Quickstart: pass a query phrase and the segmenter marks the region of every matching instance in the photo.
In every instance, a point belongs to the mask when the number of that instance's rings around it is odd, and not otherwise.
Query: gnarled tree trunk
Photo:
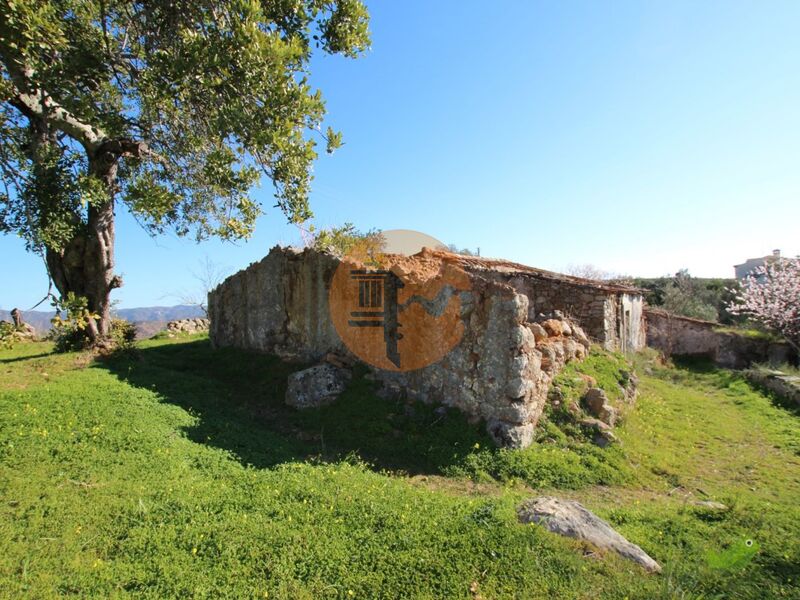
[[[87,221],[76,236],[61,250],[46,249],[46,260],[50,275],[62,298],[69,292],[87,298],[89,311],[100,316],[97,321],[90,320],[88,330],[89,337],[95,342],[110,334],[110,292],[121,285],[121,279],[113,273],[114,265],[114,200],[118,160],[119,156],[102,146],[93,156],[89,158],[89,174],[100,180],[106,192],[106,201],[101,204],[89,203]]]

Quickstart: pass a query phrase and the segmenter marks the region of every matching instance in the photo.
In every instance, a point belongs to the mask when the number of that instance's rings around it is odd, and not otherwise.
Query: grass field
[[[555,426],[557,414],[541,427],[540,443],[522,452],[495,451],[479,425],[471,425],[455,412],[442,416],[427,406],[379,399],[362,372],[334,406],[301,414],[282,405],[286,377],[294,368],[270,357],[231,350],[213,351],[204,337],[141,342],[138,352],[95,363],[83,354],[53,355],[47,343],[28,344],[0,352],[0,597],[279,598],[800,598],[800,412],[754,390],[740,376],[703,365],[661,367],[640,356],[641,396],[618,430],[622,446],[602,450]],[[633,564],[516,521],[514,508],[521,499],[543,493],[578,499],[663,564],[662,575],[647,575]],[[603,383],[619,375],[619,359],[595,353],[589,361],[565,374],[564,385],[580,371]],[[716,512],[690,503],[705,498],[725,503],[730,509]]]

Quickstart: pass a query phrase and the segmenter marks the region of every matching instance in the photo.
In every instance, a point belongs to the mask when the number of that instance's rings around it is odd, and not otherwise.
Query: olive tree
[[[321,94],[309,82],[309,61],[314,51],[356,57],[369,46],[368,15],[362,0],[0,0],[0,230],[20,234],[30,250],[43,255],[50,277],[63,298],[70,292],[88,300],[88,310],[97,316],[86,330],[93,341],[109,334],[110,292],[123,283],[114,270],[115,213],[122,205],[153,235],[171,227],[180,235],[240,239],[249,236],[262,209],[249,192],[264,174],[274,183],[277,205],[291,222],[301,223],[311,215],[308,196],[317,143],[324,142],[329,152],[341,143],[340,133],[322,127],[325,108]]]

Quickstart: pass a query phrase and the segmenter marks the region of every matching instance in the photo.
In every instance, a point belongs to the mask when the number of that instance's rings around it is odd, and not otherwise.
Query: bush
[[[114,346],[120,349],[127,350],[133,348],[136,338],[137,332],[135,324],[123,319],[116,318],[111,320],[111,338]]]
[[[66,297],[54,301],[53,305],[56,310],[56,316],[51,319],[53,327],[49,336],[55,343],[55,352],[62,352],[83,349],[89,345],[90,340],[87,333],[87,329],[92,319],[98,319],[100,316],[89,311],[87,298],[75,295],[73,292],[69,292]]]
[[[0,321],[0,348],[12,348],[16,339],[15,335],[16,330],[13,324],[6,321]]]

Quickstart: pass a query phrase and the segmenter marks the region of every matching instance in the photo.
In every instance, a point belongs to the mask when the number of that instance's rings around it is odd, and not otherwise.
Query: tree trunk
[[[50,275],[62,298],[69,292],[87,298],[89,311],[100,316],[97,321],[90,320],[88,330],[89,338],[96,343],[110,334],[110,292],[121,285],[121,279],[113,274],[114,262],[114,197],[116,190],[118,156],[101,148],[94,157],[89,158],[89,174],[102,182],[107,198],[104,203],[90,202],[88,208],[87,222],[62,251],[46,248],[46,260]]]

